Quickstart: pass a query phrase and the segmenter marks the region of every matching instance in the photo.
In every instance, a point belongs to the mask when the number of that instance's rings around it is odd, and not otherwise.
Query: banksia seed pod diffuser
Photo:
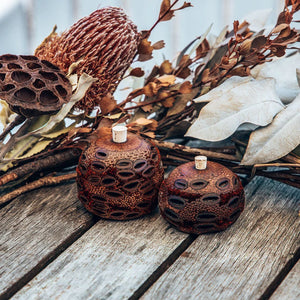
[[[100,104],[102,97],[109,93],[113,93],[124,73],[131,63],[136,53],[140,38],[137,28],[124,12],[122,9],[114,7],[108,7],[97,10],[88,16],[81,19],[68,30],[59,36],[54,35],[36,50],[35,55],[41,59],[45,59],[50,61],[66,72],[72,63],[82,60],[76,71],[79,76],[84,72],[98,79],[91,87],[84,98],[80,101],[77,107],[87,110],[92,110],[95,106]]]
[[[11,109],[15,112],[26,117],[30,117],[43,114],[52,114],[56,112],[61,108],[63,104],[69,101],[72,93],[72,88],[70,83],[63,72],[56,66],[45,60],[39,60],[36,56],[31,56],[7,54],[0,56],[0,98],[4,99],[9,104]]]
[[[130,133],[126,137],[123,132],[118,130],[122,126],[116,126],[113,130],[113,136],[110,129],[101,132],[100,138],[92,142],[88,148],[81,155],[77,169],[77,175],[78,197],[87,210],[103,218],[109,219],[124,220],[133,219],[149,213],[157,206],[157,197],[159,188],[162,181],[164,172],[159,152],[155,145],[137,135]]]
[[[174,169],[166,180],[162,183],[159,194],[159,206],[162,216],[181,231],[190,233],[199,234],[224,230],[230,225],[235,222],[243,210],[245,202],[244,191],[238,176],[227,168],[217,163],[208,161],[206,165],[206,158],[200,157],[196,157],[196,162],[190,162],[182,165]]]

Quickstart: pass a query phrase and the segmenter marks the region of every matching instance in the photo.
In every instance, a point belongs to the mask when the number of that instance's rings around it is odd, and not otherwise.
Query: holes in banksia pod
[[[168,202],[171,206],[175,208],[180,209],[184,208],[185,204],[185,200],[179,196],[173,195],[171,195],[168,200]]]
[[[23,88],[15,92],[14,96],[18,101],[23,102],[32,102],[34,101],[36,96],[35,92],[27,88]]]
[[[108,201],[104,198],[98,195],[94,195],[90,198],[93,200],[97,202],[105,202]]]
[[[193,188],[195,190],[199,190],[205,188],[208,184],[208,182],[204,180],[200,179],[196,179],[196,180],[191,181],[190,185],[192,189]]]
[[[11,84],[6,84],[8,85],[4,85],[2,88],[2,91],[5,92],[7,92],[14,89],[15,87],[15,85]]]
[[[133,181],[127,182],[127,183],[123,185],[123,189],[127,191],[132,192],[136,190],[139,184],[139,181],[135,180]]]
[[[188,186],[188,182],[186,180],[182,179],[179,179],[175,180],[174,184],[175,188],[182,190],[186,189]]]
[[[132,167],[132,161],[125,159],[121,159],[123,160],[119,160],[116,164],[116,167],[119,169],[127,169]]]
[[[15,71],[11,74],[11,78],[15,81],[19,83],[22,83],[28,81],[32,78],[31,75],[25,72],[21,71]]]
[[[6,80],[5,79],[6,74],[2,73],[0,73],[0,80],[2,81]]]
[[[156,191],[156,189],[152,188],[154,189],[149,190],[145,192],[144,192],[143,196],[147,198],[152,197],[155,195]]]
[[[38,89],[40,89],[44,87],[45,87],[45,83],[41,80],[37,79],[33,82],[33,86]]]
[[[111,198],[118,199],[118,200],[122,198],[123,196],[124,195],[120,192],[118,191],[107,191],[106,190],[105,195]]]
[[[140,189],[141,192],[144,193],[148,192],[153,189],[154,189],[154,185],[152,181],[148,180],[150,181],[145,181],[145,182],[141,184]]]
[[[27,67],[32,70],[38,69],[42,68],[41,65],[40,65],[37,63],[31,62],[27,64]]]
[[[217,188],[218,188],[222,190],[227,188],[228,186],[229,188],[229,179],[225,178],[223,178],[219,179],[216,183]]]
[[[139,216],[141,214],[137,212],[133,212],[135,213],[130,213],[125,216],[128,218],[135,218]]]
[[[115,178],[111,176],[105,176],[104,178],[103,176],[102,182],[101,182],[103,186],[113,186],[116,182]]]
[[[40,100],[41,104],[46,105],[51,105],[55,104],[59,102],[59,99],[52,91],[48,90],[43,90],[40,96]]]
[[[61,85],[56,85],[55,88],[59,94],[60,96],[65,97],[67,96],[67,92],[65,88]]]
[[[15,55],[9,54],[4,55],[0,56],[0,60],[9,61],[16,60],[19,58]]]
[[[174,221],[179,221],[179,217],[177,213],[172,210],[168,208],[167,207],[164,211],[165,215],[170,219]]]
[[[94,162],[91,164],[91,168],[95,171],[101,171],[105,170],[106,166],[104,163],[98,162]]]
[[[152,176],[153,176],[154,172],[154,166],[149,166],[142,172],[142,176],[148,178]]]
[[[21,69],[23,68],[19,65],[14,63],[10,63],[7,65],[8,69]]]
[[[217,216],[209,212],[202,212],[198,214],[197,219],[198,221],[207,222],[212,222],[216,220]]]
[[[211,194],[207,194],[202,197],[201,200],[207,202],[215,202],[220,200],[220,196],[218,194],[214,193],[209,193]]]
[[[37,57],[29,55],[21,55],[19,56],[25,60],[32,61],[36,61],[39,59]],[[17,58],[18,57],[14,58],[17,59]]]
[[[140,160],[136,160],[134,163],[133,167],[136,172],[141,172],[145,169],[147,165],[147,161],[144,159],[138,159]]]
[[[120,211],[114,211],[116,212],[112,212],[111,215],[113,217],[120,217],[124,215],[124,212]]]
[[[206,232],[215,231],[216,229],[215,225],[213,224],[199,224],[194,227],[201,232]]]
[[[54,70],[59,70],[59,68],[48,61],[46,60],[42,60],[41,62],[49,68],[53,69]]]
[[[238,196],[234,196],[236,197],[231,198],[229,202],[228,201],[228,206],[231,207],[236,207],[237,206],[239,201],[239,197]]]
[[[132,178],[136,175],[134,171],[130,170],[125,170],[117,172],[118,177],[123,180],[127,180]]]
[[[96,151],[95,156],[96,158],[101,159],[105,159],[107,157],[107,153],[101,150],[97,150],[99,151]]]
[[[47,80],[52,81],[57,81],[58,79],[57,75],[55,73],[49,72],[41,71],[39,72],[41,76]]]

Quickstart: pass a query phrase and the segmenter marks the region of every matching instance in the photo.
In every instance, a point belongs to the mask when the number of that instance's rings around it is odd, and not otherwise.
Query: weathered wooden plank
[[[293,256],[300,245],[299,233],[300,225],[298,214],[300,191],[294,188],[265,179],[257,179],[246,187],[246,195],[248,202],[246,209],[234,226],[224,232],[217,234],[199,236],[186,251],[159,279],[144,295],[142,299],[176,299],[180,294],[180,299],[258,299],[264,292],[280,271]],[[259,182],[264,182],[259,187]]]
[[[45,266],[59,254],[71,243],[76,239],[94,223],[94,219],[91,214],[87,213],[77,198],[76,188],[75,184],[68,184],[66,185],[42,189],[19,197],[0,210],[0,297],[6,298],[12,294],[25,284]]]
[[[271,297],[270,300],[293,300],[300,299],[300,261],[298,261],[298,262],[288,274],[287,276],[274,293]]]
[[[190,237],[186,234],[181,233],[170,227],[157,213],[138,220],[123,222],[117,222],[101,220],[71,246],[12,298],[15,299],[126,299],[132,295],[137,288],[154,274],[161,265],[165,266],[172,261],[172,254],[176,248],[175,255],[187,247],[186,243],[190,242]]]

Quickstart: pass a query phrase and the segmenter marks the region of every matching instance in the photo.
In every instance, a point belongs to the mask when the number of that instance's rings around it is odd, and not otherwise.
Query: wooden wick
[[[198,170],[202,170],[206,169],[207,163],[207,157],[205,156],[195,156],[195,168]]]
[[[127,127],[125,126],[117,125],[112,128],[112,136],[113,142],[118,143],[123,143],[127,141]]]

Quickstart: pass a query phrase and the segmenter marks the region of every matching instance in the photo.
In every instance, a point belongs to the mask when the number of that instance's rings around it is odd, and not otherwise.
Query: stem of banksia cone
[[[78,108],[86,110],[92,110],[95,106],[100,105],[102,97],[109,93],[113,93],[124,74],[132,62],[137,50],[138,45],[141,38],[136,26],[128,17],[122,9],[114,7],[107,7],[95,11],[88,16],[81,19],[58,37],[47,42],[36,50],[35,55],[41,59],[46,59],[58,66],[62,71],[67,72],[71,64],[83,59],[76,70],[76,74],[80,75],[84,72],[100,80],[93,84],[84,97],[77,105]]]

